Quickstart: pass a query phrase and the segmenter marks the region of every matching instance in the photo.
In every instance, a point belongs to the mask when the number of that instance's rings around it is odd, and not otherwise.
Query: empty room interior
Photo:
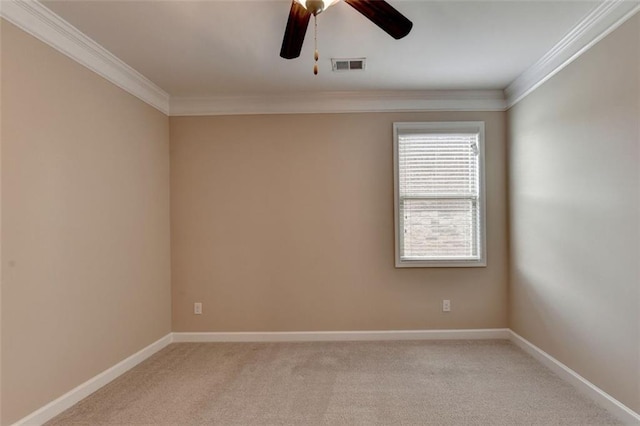
[[[640,3],[636,1],[271,0],[201,1],[1,0],[0,23],[0,233],[0,425],[140,424],[301,425],[483,424],[640,424]]]

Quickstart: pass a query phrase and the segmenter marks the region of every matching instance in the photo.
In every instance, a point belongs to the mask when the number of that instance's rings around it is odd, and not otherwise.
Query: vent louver
[[[332,58],[332,71],[363,71],[366,66],[366,58],[342,58],[340,59],[336,58]]]

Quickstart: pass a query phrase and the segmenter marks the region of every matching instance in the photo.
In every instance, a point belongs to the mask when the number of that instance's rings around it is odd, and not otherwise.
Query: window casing
[[[486,267],[484,171],[484,122],[428,122],[424,123],[394,123],[394,175],[395,209],[395,267]]]

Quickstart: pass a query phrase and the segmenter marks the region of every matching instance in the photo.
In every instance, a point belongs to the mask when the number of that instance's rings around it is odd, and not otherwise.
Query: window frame
[[[487,263],[486,242],[486,204],[485,181],[485,121],[452,121],[448,122],[393,122],[393,161],[394,183],[394,206],[395,268],[418,267],[486,267]],[[416,133],[470,133],[468,132],[478,133],[478,176],[479,185],[478,212],[478,236],[480,240],[478,245],[479,259],[436,259],[432,260],[418,259],[401,259],[402,233],[400,227],[401,222],[400,217],[399,165],[399,134]]]

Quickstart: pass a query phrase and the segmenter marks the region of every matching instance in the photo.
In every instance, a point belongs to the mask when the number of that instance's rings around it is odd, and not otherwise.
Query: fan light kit
[[[320,13],[326,9],[330,6],[338,2],[340,0],[293,0],[298,3],[314,15],[316,15]]]
[[[299,58],[310,18],[314,15],[314,75],[318,74],[318,63],[319,56],[317,45],[317,15],[341,0],[292,0],[291,6],[282,44],[280,56],[286,59]],[[400,39],[406,36],[412,29],[413,23],[384,0],[343,0],[348,4],[395,39]]]

